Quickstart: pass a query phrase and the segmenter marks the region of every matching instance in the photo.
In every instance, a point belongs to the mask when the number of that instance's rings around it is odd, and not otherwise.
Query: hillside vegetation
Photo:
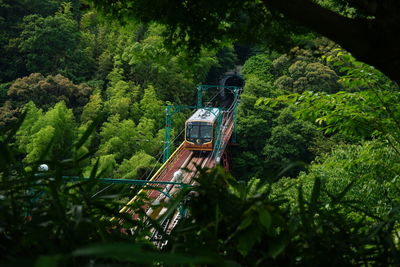
[[[204,35],[191,39],[185,35],[197,30],[175,35],[169,20],[156,22],[143,13],[134,20],[102,7],[102,1],[93,1],[97,9],[89,7],[86,1],[45,0],[41,1],[8,0],[0,2],[0,51],[0,264],[29,266],[158,265],[274,266],[295,265],[313,266],[358,265],[400,266],[400,179],[400,93],[398,85],[375,68],[357,60],[339,45],[284,18],[256,12],[253,18],[245,19],[259,4],[249,5],[240,18],[229,22],[220,32],[231,36],[230,24],[238,38],[213,39],[209,45],[190,45],[193,40],[204,42]],[[225,72],[238,69],[245,82],[238,112],[237,145],[230,147],[232,166],[230,174],[219,168],[200,171],[197,187],[183,190],[168,206],[167,218],[181,204],[190,210],[166,239],[169,243],[160,251],[148,238],[151,228],[161,229],[159,220],[150,220],[140,208],[146,200],[143,195],[131,208],[137,210],[139,220],[117,212],[139,190],[125,185],[99,184],[97,178],[146,179],[162,164],[166,105],[195,105],[197,84],[217,84]],[[171,137],[173,148],[181,143],[184,124],[191,111],[174,114]],[[352,18],[363,17],[357,10],[333,1],[315,1],[323,6]],[[253,32],[240,32],[241,28],[262,18],[276,18]],[[90,179],[68,183],[63,176],[85,177]],[[47,173],[37,169],[42,163],[50,166]],[[204,96],[206,101],[213,96],[211,92]],[[249,33],[258,38],[246,39]]]

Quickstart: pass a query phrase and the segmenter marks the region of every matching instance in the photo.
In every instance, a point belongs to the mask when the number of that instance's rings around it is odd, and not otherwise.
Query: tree
[[[7,93],[9,98],[8,102],[3,106],[0,112],[1,120],[4,125],[10,124],[7,122],[11,120],[10,116],[16,116],[19,112],[23,105],[31,101],[40,108],[46,111],[60,101],[64,101],[64,102],[68,108],[72,108],[75,115],[78,115],[82,113],[83,106],[88,102],[92,88],[85,84],[76,85],[67,78],[59,74],[54,76],[50,75],[46,77],[39,73],[33,73],[30,75],[16,80],[10,87]]]
[[[107,90],[108,100],[105,104],[107,111],[112,114],[119,114],[123,118],[129,118],[132,106],[133,101],[134,101],[138,91],[138,86],[134,86],[130,83],[121,80],[110,86]]]
[[[193,88],[199,83],[204,80],[211,66],[216,64],[213,51],[201,51],[197,60],[189,64],[183,60],[186,56],[185,52],[181,51],[172,52],[167,50],[163,42],[165,40],[164,36],[165,28],[159,25],[151,24],[147,28],[141,40],[137,42],[137,36],[121,36],[120,41],[121,51],[121,61],[130,67],[126,68],[127,77],[131,77],[135,84],[141,85],[142,89],[153,85],[156,88],[158,97],[165,101],[167,100],[182,104],[191,103],[194,99],[194,93]]]
[[[397,140],[400,133],[399,112],[398,104],[399,100],[398,85],[389,79],[376,69],[372,67],[357,61],[350,55],[343,51],[337,51],[335,57],[330,56],[325,59],[340,68],[342,75],[339,80],[342,85],[347,91],[341,91],[334,94],[329,94],[325,92],[319,92],[307,91],[302,94],[292,94],[279,96],[274,100],[270,99],[265,101],[273,105],[285,103],[291,105],[295,105],[297,110],[294,114],[299,118],[309,120],[318,123],[325,134],[339,133],[351,138],[368,139],[379,136],[383,136],[388,139],[388,142],[398,146]]]
[[[99,115],[101,111],[103,106],[103,102],[99,90],[96,90],[90,97],[88,102],[83,108],[83,110],[81,116],[81,122],[85,123],[89,121],[93,121]]]
[[[138,145],[140,149],[145,151],[148,155],[154,155],[159,152],[162,146],[163,142],[163,137],[164,129],[159,130],[158,133],[156,132],[157,128],[155,128],[155,122],[153,119],[149,119],[143,115],[140,120],[137,126],[138,140]]]
[[[260,54],[252,57],[247,60],[241,71],[246,81],[241,98],[241,102],[239,106],[238,117],[238,126],[237,130],[239,143],[239,146],[232,149],[233,161],[233,173],[238,177],[245,179],[253,177],[262,177],[265,173],[264,155],[262,154],[262,150],[271,134],[271,130],[276,112],[271,108],[263,106],[255,106],[257,99],[263,96],[278,96],[282,91],[274,89],[273,82],[274,78],[272,60],[275,57],[268,54]]]
[[[0,54],[2,55],[0,59],[0,82],[7,82],[15,80],[16,78],[24,76],[28,74],[23,61],[22,55],[17,47],[16,41],[22,30],[20,26],[24,17],[31,14],[39,14],[43,16],[49,16],[55,13],[59,6],[61,1],[57,0],[30,1],[20,0],[3,0],[0,4],[0,27],[1,31],[0,40]]]
[[[220,80],[222,75],[228,71],[234,69],[237,62],[239,61],[237,56],[233,47],[229,46],[226,46],[222,48],[217,52],[216,57],[218,61],[218,65],[211,67],[211,68],[208,73],[206,80],[206,84],[218,84]]]
[[[336,92],[343,87],[342,86],[339,81],[339,77],[342,73],[339,68],[322,59],[336,55],[335,50],[339,49],[337,45],[325,38],[318,38],[311,40],[306,40],[305,48],[301,48],[297,46],[289,50],[289,52],[282,55],[273,60],[272,65],[273,67],[268,68],[267,71],[274,75],[274,86],[278,89],[288,92],[302,92],[307,90],[312,91],[322,91],[330,93]]]
[[[287,188],[290,183],[292,187],[289,191],[282,193],[290,199],[291,204],[294,208],[297,204],[298,193],[293,184],[302,185],[305,195],[311,194],[312,189],[315,179],[320,178],[325,189],[321,194],[322,206],[330,202],[330,196],[337,195],[348,187],[348,191],[343,200],[352,204],[348,206],[342,205],[346,209],[359,208],[358,212],[353,212],[348,216],[348,220],[359,219],[364,216],[363,212],[369,213],[369,223],[388,215],[391,211],[398,201],[399,183],[397,176],[399,169],[399,164],[392,164],[399,161],[399,152],[387,145],[385,141],[381,139],[377,139],[372,141],[366,141],[356,145],[342,145],[338,147],[330,153],[320,156],[313,164],[309,166],[307,173],[301,173],[297,179],[285,178],[273,186],[274,190],[278,192],[283,192],[283,188]],[[349,210],[344,213],[348,214]]]
[[[71,109],[67,108],[64,102],[60,102],[42,116],[41,116],[41,110],[38,110],[31,102],[28,106],[28,119],[17,135],[17,143],[22,150],[27,154],[25,161],[32,164],[40,159],[50,160],[51,159],[56,159],[60,160],[66,158],[71,157],[73,152],[72,150],[65,150],[66,146],[71,148],[76,136],[76,133],[74,117]]]
[[[356,9],[358,16],[351,18],[330,10],[312,1],[306,0],[285,1],[275,0],[264,0],[263,2],[267,8],[274,9],[278,11],[333,40],[355,56],[359,60],[375,66],[395,81],[400,82],[400,76],[396,70],[400,65],[400,61],[397,55],[400,55],[400,49],[392,40],[393,36],[397,36],[400,31],[397,22],[400,18],[399,12],[400,8],[400,4],[396,1],[361,1],[357,0],[335,1],[338,6],[343,6],[347,5]]]
[[[34,102],[37,105],[46,110],[51,107],[56,103],[62,100],[64,100],[66,104],[69,108],[73,108],[75,112],[80,113],[79,111],[88,101],[92,88],[84,84],[75,85],[75,84],[67,78],[59,74],[54,76],[50,75],[46,77],[39,73],[33,73],[29,76],[25,77],[16,80],[9,88],[8,93],[10,100],[19,103],[23,103],[29,100]]]
[[[26,148],[28,144],[32,141],[31,138],[33,134],[35,134],[34,130],[33,132],[34,124],[43,116],[43,112],[42,109],[37,108],[35,104],[31,101],[30,100],[22,109],[26,112],[26,116],[17,133],[17,138],[16,143],[20,150],[22,151],[26,151]]]
[[[120,166],[119,165],[118,173],[122,178],[127,179],[143,179],[150,178],[149,176],[152,172],[152,170],[156,170],[161,165],[156,159],[142,151],[140,151],[135,154],[129,159],[124,159]]]
[[[84,39],[79,30],[78,24],[72,17],[70,10],[69,4],[65,4],[63,12],[57,12],[54,16],[42,17],[39,15],[29,15],[24,18],[22,26],[22,31],[17,41],[19,49],[26,59],[26,68],[28,72],[37,72],[54,75],[60,73],[75,80],[82,80],[82,78],[88,78],[94,71],[94,62],[91,62],[91,55],[86,52]]]
[[[329,1],[295,0],[232,1],[228,0],[218,2],[207,0],[199,2],[195,0],[189,1],[176,0],[172,2],[154,1],[139,1],[119,0],[118,4],[110,5],[108,0],[90,0],[98,9],[122,21],[135,20],[140,20],[146,23],[154,21],[167,25],[169,32],[169,41],[179,45],[197,48],[203,45],[215,45],[225,37],[244,40],[251,36],[253,40],[260,36],[264,38],[264,44],[270,40],[266,37],[270,32],[271,39],[280,40],[284,39],[285,34],[279,34],[288,30],[288,23],[279,14],[283,14],[285,18],[292,19],[309,28],[331,39],[353,54],[357,59],[375,66],[395,81],[400,82],[398,71],[400,64],[400,48],[392,38],[399,35],[400,31],[398,24],[400,17],[400,3],[394,0],[386,1],[370,1],[355,0]],[[351,18],[348,13],[343,15],[345,7],[352,7],[355,11]],[[336,11],[332,11],[332,6]]]
[[[17,119],[20,114],[19,109],[13,106],[11,102],[10,101],[6,101],[0,108],[0,128],[3,129],[4,129],[13,124]]]
[[[92,158],[90,166],[87,166],[85,172],[83,173],[85,177],[89,177],[93,168],[97,162],[98,160],[98,165],[97,170],[96,177],[103,178],[112,177],[116,177],[116,173],[115,168],[117,164],[116,165],[115,157],[113,154],[111,154],[100,156],[97,158]]]
[[[280,89],[289,90],[293,92],[302,92],[306,90],[315,91],[319,91],[323,90],[332,93],[337,92],[341,85],[338,82],[338,77],[336,73],[328,67],[318,62],[314,63],[306,63],[302,61],[297,61],[289,67],[289,71],[288,75],[284,75],[280,77],[275,81],[275,85]]]
[[[153,119],[156,123],[156,129],[162,128],[163,127],[165,110],[165,104],[160,100],[157,97],[154,87],[150,86],[149,87],[145,89],[145,92],[143,97],[139,104],[141,112],[141,116],[151,119]]]
[[[117,114],[109,117],[107,122],[104,123],[101,129],[100,133],[101,139],[101,143],[99,146],[98,155],[103,155],[114,154],[117,161],[122,161],[122,159],[130,157],[134,154],[138,147],[137,141],[138,139],[138,135],[135,123],[131,120],[127,119],[121,120],[119,115]]]
[[[317,127],[311,123],[306,121],[295,119],[292,108],[287,108],[282,110],[275,123],[276,124],[271,130],[271,136],[266,141],[266,143],[263,149],[263,153],[265,157],[265,163],[270,166],[270,171],[277,171],[297,161],[301,161],[305,163],[309,163],[313,160],[314,156],[309,147],[311,142],[317,135]],[[295,167],[297,168],[292,168],[284,175],[295,177],[301,168]]]

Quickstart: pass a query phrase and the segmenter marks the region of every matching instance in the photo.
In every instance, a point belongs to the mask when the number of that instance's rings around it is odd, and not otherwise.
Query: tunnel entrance
[[[225,79],[221,79],[222,85],[227,86],[232,86],[243,87],[244,85],[244,79],[240,76],[236,74],[223,78]]]
[[[245,82],[243,78],[237,74],[236,73],[234,74],[226,74],[224,78],[220,80],[220,85],[225,86],[229,86],[244,87]],[[230,90],[225,88],[221,93],[221,106],[224,108],[229,108],[233,102],[234,100],[234,95]]]

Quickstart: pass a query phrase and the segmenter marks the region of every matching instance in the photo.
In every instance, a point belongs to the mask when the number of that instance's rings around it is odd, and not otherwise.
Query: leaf
[[[141,248],[140,246],[126,243],[111,243],[107,244],[99,244],[75,250],[71,255],[75,257],[82,256],[92,256],[101,258],[116,259],[120,259],[124,261],[130,262],[151,264],[159,262],[170,265],[173,264],[195,264],[206,263],[223,264],[222,259],[216,256],[204,255],[206,256],[196,255],[191,255],[172,253],[165,253],[154,251],[147,251]]]
[[[279,103],[276,99],[275,101],[269,103],[269,106],[272,108],[276,107]]]
[[[317,201],[319,197],[321,189],[321,180],[318,176],[315,180],[312,192],[311,199],[310,208],[311,210],[315,210],[317,205]]]
[[[90,174],[89,179],[94,179],[96,178],[97,172],[99,165],[100,160],[99,157],[96,161],[96,162],[92,169]]]
[[[259,220],[262,225],[268,230],[270,230],[272,221],[270,213],[265,209],[260,209],[259,212]]]
[[[251,216],[248,216],[244,218],[238,228],[238,230],[242,230],[248,227],[252,223],[253,219]]]
[[[321,125],[326,119],[326,117],[319,117],[321,118],[318,118],[314,121],[318,124]]]
[[[297,167],[304,167],[307,165],[304,162],[300,161],[292,161],[285,165],[285,167],[280,170],[279,173],[276,174],[276,177],[280,177],[284,175],[290,170]]]
[[[310,225],[307,217],[306,214],[305,202],[303,194],[303,189],[301,185],[300,185],[298,189],[298,201],[300,216],[302,223],[304,226],[306,231],[309,232]]]
[[[77,150],[82,147],[83,144],[87,141],[88,137],[92,134],[95,129],[99,124],[101,120],[100,121],[101,116],[98,116],[89,126],[86,130],[82,136],[75,145],[75,149]]]
[[[19,117],[19,118],[16,125],[14,126],[8,134],[6,138],[5,143],[10,143],[11,140],[15,135],[20,128],[25,119],[27,114],[27,110],[25,110]]]
[[[160,224],[166,219],[176,212],[181,204],[181,203],[183,200],[189,189],[185,189],[187,190],[180,190],[178,194],[173,196],[173,198],[169,200],[171,202],[169,202],[167,211],[161,216],[157,220]]]
[[[84,154],[76,160],[76,162],[80,162],[85,160],[86,159],[87,159],[94,154],[90,152],[88,152]]]
[[[52,256],[41,256],[35,261],[34,266],[35,267],[57,267],[58,265],[58,263],[61,258],[61,256],[59,255],[54,255]]]
[[[41,153],[39,157],[39,162],[40,162],[44,161],[47,155],[49,155],[49,153],[55,141],[56,137],[57,136],[53,135],[50,141],[46,146],[45,148]]]
[[[257,230],[256,232],[254,228],[249,228],[247,231],[241,234],[238,240],[239,241],[238,248],[239,251],[242,255],[246,256],[254,245],[260,238],[259,232]]]
[[[255,106],[260,106],[261,104],[268,105],[271,101],[271,99],[262,97],[258,99],[257,100],[255,104]]]
[[[271,257],[275,258],[284,251],[285,247],[285,243],[279,240],[278,241],[271,244],[270,244],[269,248],[268,253]]]
[[[357,179],[353,179],[345,188],[338,196],[336,196],[335,202],[338,203],[341,201],[341,200],[347,193],[357,181]]]

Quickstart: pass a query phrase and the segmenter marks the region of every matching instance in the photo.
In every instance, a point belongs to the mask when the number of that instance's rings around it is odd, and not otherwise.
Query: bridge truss
[[[142,188],[120,211],[120,213],[129,212],[135,220],[135,211],[131,209],[132,204],[139,199],[140,195],[145,194],[149,200],[148,204],[142,207],[149,218],[156,219],[160,218],[165,212],[167,208],[157,205],[164,202],[168,202],[182,187],[194,186],[196,182],[194,178],[196,177],[198,168],[212,168],[221,163],[228,171],[229,167],[227,149],[230,142],[236,142],[236,132],[237,110],[240,100],[240,95],[242,88],[233,86],[201,85],[197,87],[198,93],[198,100],[196,106],[167,106],[166,111],[166,121],[165,125],[166,129],[164,141],[164,147],[163,164],[151,178],[134,184],[139,186],[152,185],[151,189]],[[184,148],[184,143],[181,143],[175,151],[170,155],[171,142],[170,141],[172,120],[172,116],[184,109],[211,109],[211,107],[204,107],[202,103],[202,96],[203,92],[211,88],[215,88],[229,91],[233,96],[233,100],[229,107],[221,108],[217,120],[217,133],[213,151],[207,153],[191,151]],[[164,233],[169,234],[171,230],[175,227],[181,217],[186,214],[179,208],[172,217],[168,218],[161,222]],[[161,248],[166,244],[161,235],[158,231],[154,229],[151,238]]]

